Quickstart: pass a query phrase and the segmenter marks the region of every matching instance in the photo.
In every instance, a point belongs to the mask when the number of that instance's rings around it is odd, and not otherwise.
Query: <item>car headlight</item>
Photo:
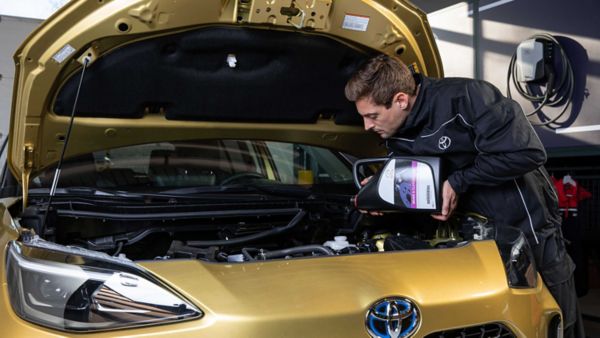
[[[499,248],[501,256],[504,262],[509,286],[513,288],[534,288],[537,284],[537,271],[532,250],[524,234],[519,229],[506,227],[498,227],[496,230],[496,242]]]
[[[199,317],[203,313],[194,306],[166,288],[162,283],[132,263],[124,264],[117,259],[100,253],[88,251],[89,257],[84,250],[66,247],[56,250],[60,246],[40,240],[44,246],[31,246],[13,241],[8,244],[6,263],[8,288],[12,306],[17,315],[26,320],[45,326],[61,330],[74,331],[92,331],[166,323]]]

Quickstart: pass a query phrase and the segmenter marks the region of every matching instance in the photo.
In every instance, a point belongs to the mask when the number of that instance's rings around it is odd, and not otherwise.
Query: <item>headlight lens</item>
[[[534,288],[537,284],[537,273],[533,253],[525,236],[518,228],[498,227],[496,230],[496,242],[505,265],[509,286],[513,288]]]
[[[73,331],[93,331],[165,323],[198,317],[202,315],[200,310],[165,288],[160,282],[141,270],[137,271],[131,266],[121,265],[106,259],[100,260],[96,257],[88,257],[62,252],[51,251],[41,248],[32,248],[13,241],[9,243],[7,254],[7,279],[11,303],[14,310],[23,319],[42,325],[62,330]]]

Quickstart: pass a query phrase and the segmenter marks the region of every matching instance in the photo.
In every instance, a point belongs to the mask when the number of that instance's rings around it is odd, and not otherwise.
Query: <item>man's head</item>
[[[383,138],[388,138],[393,135],[406,119],[412,107],[416,94],[416,86],[415,81],[408,67],[402,63],[385,55],[381,55],[371,59],[357,70],[345,86],[345,95],[348,100],[355,102],[358,112],[363,118],[365,130],[369,130],[377,133]]]

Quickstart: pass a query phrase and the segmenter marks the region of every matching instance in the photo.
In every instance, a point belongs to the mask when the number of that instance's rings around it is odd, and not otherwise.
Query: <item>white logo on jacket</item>
[[[442,136],[438,141],[438,145],[439,149],[444,150],[448,149],[450,147],[451,143],[451,139],[447,136]]]

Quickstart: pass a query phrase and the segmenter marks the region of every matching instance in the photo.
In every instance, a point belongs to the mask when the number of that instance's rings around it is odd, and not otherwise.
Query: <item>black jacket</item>
[[[546,154],[540,140],[517,103],[504,97],[496,88],[487,82],[458,78],[436,79],[417,76],[420,87],[415,104],[407,119],[394,136],[386,140],[386,145],[391,152],[397,154],[427,155],[442,157],[447,166],[448,182],[460,196],[459,209],[476,212],[494,220],[498,225],[517,226],[530,238],[530,242],[538,244],[544,232],[554,232],[560,223],[556,193],[542,166],[546,159]]]
[[[486,82],[459,78],[435,79],[419,76],[415,76],[420,86],[415,104],[407,119],[394,136],[386,140],[386,145],[393,155],[417,155],[438,156],[443,158],[448,168],[448,182],[459,195],[459,210],[476,212],[492,219],[496,226],[506,226],[519,227],[525,234],[534,251],[536,262],[546,284],[558,300],[565,315],[565,327],[575,322],[574,306],[564,305],[573,300],[567,291],[567,301],[561,301],[559,293],[565,289],[557,290],[572,277],[574,265],[566,253],[560,227],[561,221],[556,193],[543,166],[546,156],[543,146],[536,133],[516,102],[505,97],[492,85]]]

